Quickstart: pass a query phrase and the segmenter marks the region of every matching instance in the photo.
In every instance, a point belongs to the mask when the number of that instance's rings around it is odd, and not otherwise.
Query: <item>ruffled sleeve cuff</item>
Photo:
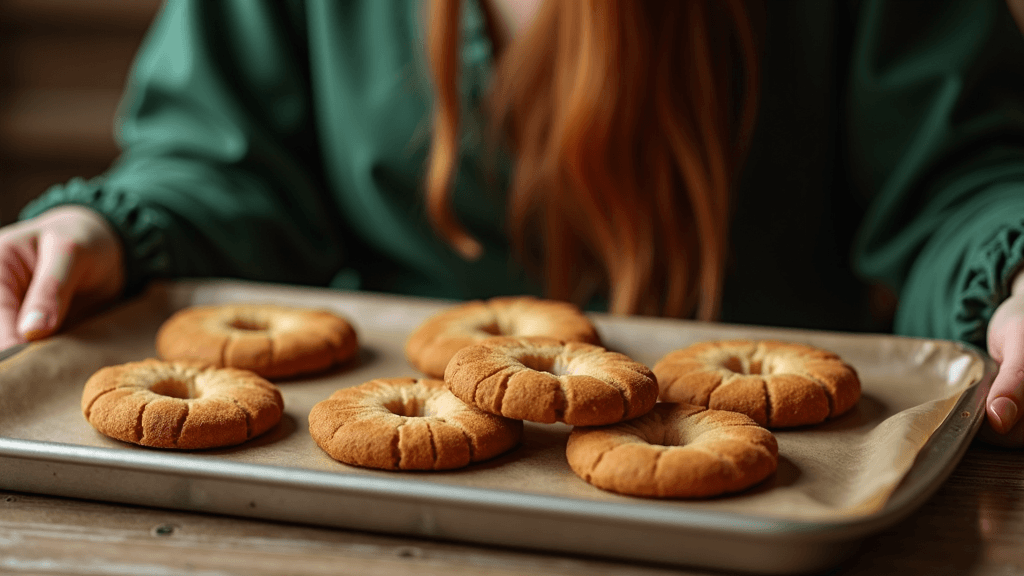
[[[125,296],[137,294],[152,278],[170,276],[172,267],[166,232],[170,218],[164,211],[144,204],[130,192],[105,187],[106,179],[99,177],[91,180],[75,178],[65,184],[54,186],[24,208],[19,217],[23,219],[34,217],[51,208],[63,205],[82,205],[93,209],[105,217],[120,237],[124,251],[126,283]]]
[[[961,183],[942,192],[945,198],[967,198],[966,189],[973,190],[968,200],[949,203],[945,210],[931,210],[920,217],[916,228],[905,229],[903,244],[892,243],[891,252],[909,253],[913,249],[913,258],[906,281],[899,289],[900,297],[894,325],[895,333],[910,336],[958,340],[981,346],[986,344],[988,324],[996,309],[1009,295],[1014,275],[1024,266],[1024,182],[1004,181],[979,188]],[[926,235],[927,242],[914,240]]]
[[[1024,216],[1003,227],[968,258],[967,266],[962,277],[960,298],[953,321],[954,338],[980,345],[986,341],[988,323],[997,307],[1009,296],[1013,279],[1024,265]]]

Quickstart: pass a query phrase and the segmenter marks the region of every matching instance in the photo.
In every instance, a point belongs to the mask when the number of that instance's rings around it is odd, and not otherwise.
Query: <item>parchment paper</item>
[[[950,342],[881,336],[776,329],[649,318],[590,314],[607,346],[650,366],[668,352],[697,341],[730,338],[775,338],[820,346],[835,351],[859,371],[864,395],[852,411],[828,423],[775,433],[780,445],[780,464],[775,475],[746,492],[705,500],[647,500],[604,492],[582,481],[569,469],[563,453],[569,426],[527,423],[522,445],[504,456],[460,470],[445,472],[385,472],[351,467],[332,460],[308,436],[307,415],[312,406],[338,389],[379,377],[418,376],[404,358],[403,346],[410,332],[431,314],[450,306],[452,302],[230,281],[205,280],[156,285],[141,297],[45,341],[34,344],[0,364],[0,437],[163,453],[110,439],[94,431],[80,411],[81,386],[98,368],[155,356],[154,337],[159,326],[173,311],[189,305],[234,302],[266,302],[328,308],[348,317],[358,332],[361,348],[359,359],[315,377],[276,381],[283,393],[286,407],[282,423],[265,435],[234,448],[191,452],[201,457],[261,465],[415,480],[451,485],[558,496],[580,500],[581,507],[592,501],[648,503],[659,508],[730,512],[782,519],[837,522],[880,510],[929,438],[947,418],[972,418],[971,414],[949,414],[960,395],[982,378],[987,362],[981,355]]]

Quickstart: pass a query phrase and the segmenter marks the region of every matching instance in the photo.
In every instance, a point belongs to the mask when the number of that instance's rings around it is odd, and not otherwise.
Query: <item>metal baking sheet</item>
[[[924,502],[954,468],[982,421],[984,399],[996,370],[994,362],[978,349],[951,342],[870,335],[790,330],[592,314],[606,345],[651,366],[666,352],[698,341],[728,338],[777,338],[831,348],[859,370],[865,395],[853,412],[822,425],[775,433],[780,443],[780,470],[762,484],[739,494],[705,500],[652,500],[610,494],[586,484],[570,471],[563,455],[568,426],[527,423],[522,445],[507,455],[454,472],[387,472],[352,468],[329,459],[308,436],[306,417],[311,406],[335,390],[374,378],[416,375],[402,354],[406,337],[425,317],[452,304],[443,301],[218,280],[199,280],[158,285],[144,295],[49,340],[8,350],[0,361],[0,485],[3,489],[480,543],[760,573],[811,572],[834,566],[854,550],[862,537],[896,523]],[[242,301],[328,307],[350,318],[360,335],[360,359],[311,378],[278,381],[286,402],[284,421],[266,435],[234,448],[185,452],[146,449],[98,435],[80,414],[79,401],[85,378],[100,367],[154,356],[153,338],[160,323],[174,311],[188,305]]]

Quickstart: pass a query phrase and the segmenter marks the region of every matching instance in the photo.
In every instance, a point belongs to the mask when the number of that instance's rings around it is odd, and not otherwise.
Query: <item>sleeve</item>
[[[848,143],[852,184],[864,194],[869,208],[854,248],[854,261],[859,273],[894,288],[900,297],[893,330],[904,335],[954,339],[984,345],[987,323],[997,305],[1008,296],[1010,281],[1024,259],[1024,39],[1002,0],[935,1],[922,10],[922,3],[878,0],[864,2],[855,38],[848,97]]]
[[[88,205],[103,214],[120,234],[124,244],[129,292],[155,277],[232,276],[267,281],[326,284],[343,259],[341,235],[335,223],[337,211],[324,191],[312,115],[310,76],[301,4],[276,2],[181,0],[167,2],[153,25],[135,61],[124,98],[117,133],[123,154],[106,174],[91,180],[77,179],[50,189],[22,211],[25,219],[59,204]]]

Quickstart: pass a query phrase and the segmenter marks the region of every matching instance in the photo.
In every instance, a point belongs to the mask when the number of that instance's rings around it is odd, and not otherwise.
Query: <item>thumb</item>
[[[38,260],[23,302],[20,310],[17,331],[29,340],[36,340],[50,335],[58,329],[66,316],[77,281],[75,270],[76,243],[72,240],[50,234],[44,234],[39,238]]]
[[[989,421],[995,431],[1003,435],[1011,430],[1018,421],[1021,415],[1021,407],[1024,403],[1024,342],[1020,335],[1016,334],[1002,345],[1002,358],[998,372],[993,382],[988,395],[987,410]]]
[[[16,329],[19,308],[21,304],[20,296],[15,287],[8,282],[0,282],[0,349],[1,351],[24,341]]]
[[[30,281],[36,258],[34,250],[27,250],[16,241],[11,239],[10,235],[5,235],[0,242],[0,350],[6,349],[17,344],[24,342],[24,338],[19,334],[16,327],[19,313],[27,287]]]

